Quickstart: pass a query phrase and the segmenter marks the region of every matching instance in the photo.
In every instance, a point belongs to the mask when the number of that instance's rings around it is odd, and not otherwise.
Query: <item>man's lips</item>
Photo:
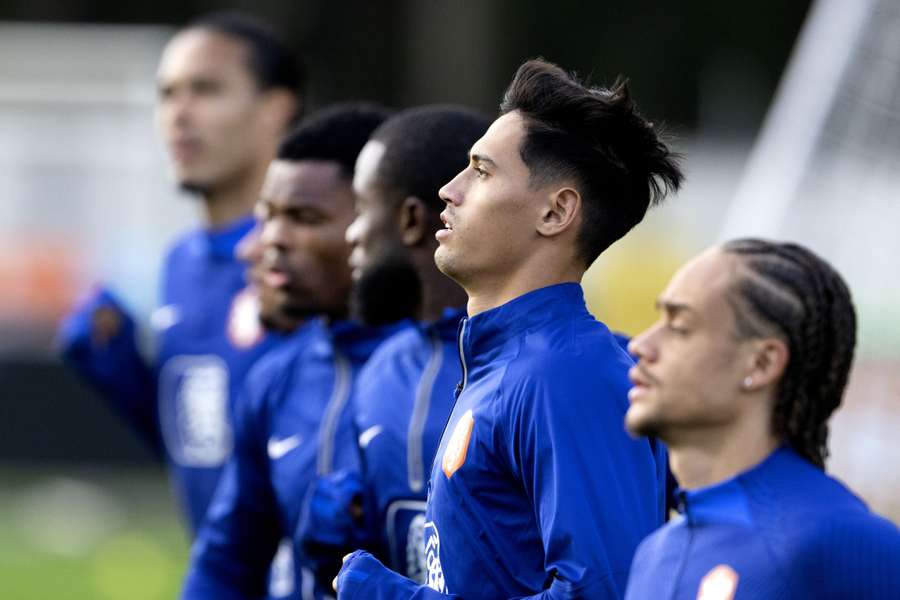
[[[447,239],[451,234],[453,230],[453,225],[446,211],[443,211],[440,215],[440,219],[444,224],[444,228],[438,230],[435,234],[436,239],[440,242]]]
[[[286,272],[278,269],[268,269],[262,272],[261,277],[262,283],[266,286],[275,289],[280,289],[288,286],[290,282],[290,278]]]
[[[181,162],[187,162],[192,160],[198,156],[203,148],[201,144],[198,140],[190,139],[181,139],[171,142],[169,145],[170,152],[176,161]]]
[[[637,398],[646,393],[649,388],[655,384],[654,379],[641,369],[640,365],[635,365],[628,371],[628,376],[633,385],[628,394],[629,400],[633,401]]]
[[[359,269],[363,266],[365,262],[365,258],[364,254],[362,250],[359,246],[354,246],[353,250],[352,250],[348,259],[348,265],[353,269]]]

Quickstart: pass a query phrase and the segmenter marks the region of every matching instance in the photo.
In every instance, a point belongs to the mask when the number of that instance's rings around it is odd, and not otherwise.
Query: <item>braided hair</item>
[[[856,339],[856,315],[849,290],[840,275],[827,263],[809,250],[796,244],[771,242],[757,239],[741,239],[724,243],[723,252],[739,257],[741,264],[730,299],[736,316],[738,336],[746,338],[776,334],[787,342],[789,350],[788,362],[779,384],[772,417],[773,432],[788,442],[800,455],[822,469],[827,455],[828,419],[841,402],[853,359]]]

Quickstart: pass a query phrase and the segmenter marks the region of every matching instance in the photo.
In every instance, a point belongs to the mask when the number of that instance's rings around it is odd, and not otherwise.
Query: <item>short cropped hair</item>
[[[270,25],[256,18],[234,11],[223,11],[203,15],[189,22],[182,30],[203,29],[233,38],[246,46],[248,58],[248,68],[262,91],[277,88],[285,89],[299,98],[303,93],[306,82],[306,72],[304,64],[298,55],[290,49],[286,43]]]
[[[502,114],[517,112],[525,119],[526,133],[519,152],[529,170],[531,185],[541,185],[563,179],[573,179],[583,201],[583,222],[578,238],[578,254],[588,266],[607,248],[642,220],[649,206],[658,204],[668,192],[678,190],[683,179],[677,155],[670,151],[653,125],[639,114],[633,101],[626,81],[620,79],[610,88],[594,88],[586,86],[556,65],[537,59],[521,64],[505,94],[500,108]]]
[[[404,110],[389,119],[373,133],[372,140],[382,142],[385,146],[385,152],[380,159],[376,175],[377,183],[390,191],[399,202],[410,195],[419,198],[432,214],[439,214],[446,205],[438,196],[438,190],[467,166],[469,149],[486,131],[491,121],[484,115],[463,107],[451,105],[429,105]]]
[[[353,102],[336,104],[321,110],[308,117],[284,137],[280,145],[277,154],[277,159],[288,161],[312,160],[333,161],[340,165],[345,176],[352,180],[357,156],[375,129],[389,117],[391,111],[374,103]]]

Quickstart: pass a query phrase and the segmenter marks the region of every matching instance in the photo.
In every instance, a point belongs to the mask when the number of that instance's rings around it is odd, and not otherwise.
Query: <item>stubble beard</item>
[[[180,190],[192,196],[203,198],[208,196],[212,188],[211,184],[188,180],[182,180],[177,184]]]
[[[628,417],[632,414],[630,408],[625,417],[625,427],[627,431],[631,436],[636,438],[645,437],[651,437],[660,438],[665,428],[661,419],[656,415],[644,415],[640,417]]]

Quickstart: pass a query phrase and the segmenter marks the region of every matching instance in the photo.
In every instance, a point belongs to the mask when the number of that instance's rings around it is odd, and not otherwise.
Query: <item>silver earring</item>
[[[751,387],[753,383],[753,379],[751,376],[747,376],[743,381],[743,387],[745,388],[749,388]]]

